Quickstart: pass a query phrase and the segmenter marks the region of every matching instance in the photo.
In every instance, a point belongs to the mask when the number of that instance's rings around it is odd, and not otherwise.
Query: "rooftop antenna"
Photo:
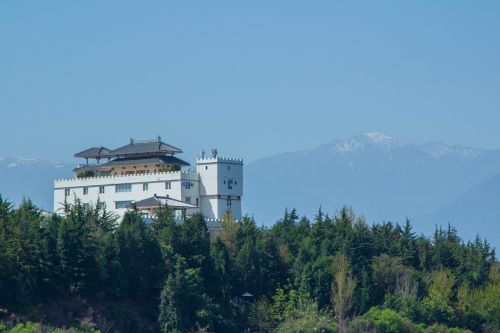
[[[212,151],[212,157],[215,158],[216,158],[218,153],[217,148],[213,148]]]
[[[130,139],[130,144],[134,144],[134,140],[131,136]]]
[[[161,142],[161,138],[159,134],[157,136],[157,142],[160,143]]]

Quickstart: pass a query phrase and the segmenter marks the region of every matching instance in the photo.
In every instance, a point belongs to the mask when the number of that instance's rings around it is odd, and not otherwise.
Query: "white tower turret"
[[[241,208],[241,198],[243,194],[243,159],[221,158],[215,153],[210,157],[197,159],[197,171],[200,177],[200,208],[201,212],[206,218],[213,219],[222,218],[228,210],[235,219],[240,219],[242,215]]]

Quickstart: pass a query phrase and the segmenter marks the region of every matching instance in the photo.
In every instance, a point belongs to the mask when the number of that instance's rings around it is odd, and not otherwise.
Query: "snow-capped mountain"
[[[334,152],[335,151],[345,153],[353,152],[358,150],[362,150],[368,148],[372,146],[376,147],[381,148],[386,151],[390,151],[390,150],[403,145],[403,142],[388,135],[384,133],[378,132],[371,132],[346,140],[335,140],[330,144],[325,146],[330,146]]]
[[[421,149],[430,154],[436,158],[441,158],[445,156],[453,157],[457,158],[474,159],[482,156],[486,153],[483,149],[472,148],[456,145],[452,145],[440,142],[432,142],[421,146]]]
[[[449,204],[459,196],[477,184],[500,172],[500,150],[484,150],[437,142],[432,142],[421,145],[405,142],[382,133],[370,133],[343,140],[337,140],[310,150],[284,153],[262,159],[248,165],[245,170],[245,193],[243,202],[245,211],[254,213],[259,223],[270,224],[280,217],[285,207],[298,209],[300,214],[313,215],[320,206],[331,213],[345,204],[351,205],[356,211],[365,215],[368,221],[392,220],[401,222],[407,217],[414,219],[417,230],[428,232],[434,228],[435,223],[454,223],[450,220],[436,220],[433,214]],[[481,230],[479,226],[476,230],[484,235],[491,233],[487,230]],[[489,208],[500,211],[500,204]],[[500,235],[500,222],[498,229]]]
[[[466,147],[437,141],[426,143],[422,145],[409,144],[381,132],[372,132],[356,136],[350,139],[344,140],[335,140],[330,144],[318,147],[329,147],[334,151],[342,153],[347,153],[365,149],[378,148],[382,151],[389,152],[394,149],[403,148],[403,147],[420,149],[436,158],[440,158],[444,156],[459,158],[474,159],[483,155],[485,151],[481,149]]]

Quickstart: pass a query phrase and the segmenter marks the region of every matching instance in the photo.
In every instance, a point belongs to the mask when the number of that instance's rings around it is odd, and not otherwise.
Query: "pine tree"
[[[163,262],[159,245],[151,229],[148,228],[140,215],[136,212],[131,211],[126,213],[116,233],[119,257],[119,266],[122,272],[119,274],[120,284],[120,290],[123,297],[138,301],[142,299],[148,299],[154,296],[161,288],[160,283],[163,270]]]

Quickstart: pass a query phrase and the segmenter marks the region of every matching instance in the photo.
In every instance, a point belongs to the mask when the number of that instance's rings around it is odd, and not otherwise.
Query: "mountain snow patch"
[[[366,138],[367,137],[375,143],[382,144],[390,144],[393,140],[393,138],[392,137],[385,134],[386,133],[378,132],[368,132],[370,133],[365,133]]]
[[[447,156],[453,156],[468,159],[475,159],[484,155],[486,153],[481,149],[471,148],[453,144],[448,144],[441,142],[432,142],[426,144],[422,146],[422,150],[423,150],[431,155],[435,158],[441,158]]]

